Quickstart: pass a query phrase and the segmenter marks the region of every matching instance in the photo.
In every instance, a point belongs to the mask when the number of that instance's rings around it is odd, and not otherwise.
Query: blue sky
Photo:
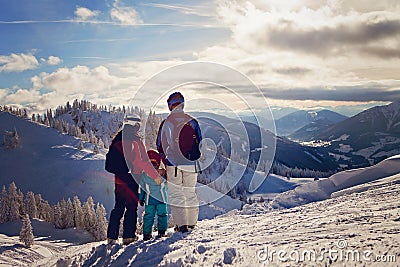
[[[166,68],[189,62],[214,62],[234,69],[250,78],[274,108],[330,108],[350,115],[370,106],[387,103],[400,96],[400,75],[398,69],[400,61],[400,4],[396,0],[370,1],[309,0],[295,1],[254,0],[250,1],[233,0],[175,1],[144,1],[98,0],[85,1],[69,0],[60,1],[50,0],[16,0],[12,1],[0,0],[0,104],[15,105],[36,112],[55,107],[75,98],[84,98],[99,104],[125,105],[131,102],[137,91],[145,81]],[[171,79],[141,98],[149,101],[150,105],[173,84]],[[211,96],[214,89],[206,88],[198,90],[191,88],[187,92],[192,99]],[[238,93],[244,95],[255,95],[249,89],[243,88]],[[237,104],[236,109],[245,113],[244,105]]]

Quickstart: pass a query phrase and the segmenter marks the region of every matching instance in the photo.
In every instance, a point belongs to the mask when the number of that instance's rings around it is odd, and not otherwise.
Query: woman
[[[113,139],[107,154],[106,163],[106,169],[115,174],[115,204],[114,208],[111,212],[107,233],[107,238],[108,244],[115,244],[118,238],[120,221],[124,214],[123,229],[123,244],[126,245],[137,240],[136,232],[137,218],[138,194],[138,176],[144,172],[157,183],[161,183],[161,178],[158,173],[153,167],[148,159],[144,145],[138,134],[141,124],[139,116],[126,117],[122,130],[119,131]]]

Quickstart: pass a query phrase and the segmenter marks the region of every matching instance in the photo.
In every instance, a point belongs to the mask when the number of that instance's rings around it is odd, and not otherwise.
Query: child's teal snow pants
[[[157,227],[158,231],[166,231],[168,227],[167,205],[164,203],[158,203],[160,204],[150,205],[146,205],[145,208],[145,213],[143,219],[143,234],[146,235],[151,235],[153,226],[154,222],[154,218],[157,211],[158,220],[158,224]]]

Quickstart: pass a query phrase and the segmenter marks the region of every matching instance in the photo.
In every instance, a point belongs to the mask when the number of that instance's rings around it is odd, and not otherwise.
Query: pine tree
[[[66,206],[66,211],[65,218],[66,228],[73,228],[75,223],[74,222],[74,209],[73,204],[70,198],[68,198]]]
[[[44,219],[43,212],[44,214],[43,209],[43,207],[41,194],[35,194],[35,202],[37,209],[37,218],[40,219]]]
[[[10,210],[10,205],[9,196],[6,189],[4,185],[3,185],[0,202],[0,224],[8,221],[9,220]]]
[[[44,215],[45,221],[50,222],[48,223],[54,224],[54,214],[53,210],[51,206],[48,202],[49,201],[44,201],[43,208],[44,206]]]
[[[93,153],[96,154],[100,153],[99,152],[99,148],[97,144],[95,144],[93,149]]]
[[[23,215],[22,226],[20,233],[19,240],[24,243],[27,248],[31,247],[34,243],[34,238],[32,230],[31,222],[28,214]]]
[[[14,149],[20,147],[20,139],[17,131],[15,127],[14,129],[11,133],[11,131],[5,131],[5,133],[3,138],[3,142],[6,149]]]
[[[60,205],[60,203],[58,203],[53,207],[54,219],[54,226],[59,229],[63,229],[64,227],[63,222],[62,213]]]
[[[96,241],[98,241],[105,240],[107,236],[107,226],[108,226],[106,218],[106,211],[103,205],[97,203],[96,210],[96,222],[94,236]]]
[[[82,208],[81,203],[78,196],[74,196],[73,202],[74,214],[74,226],[79,228],[84,229],[84,216]]]
[[[96,216],[94,206],[94,202],[92,197],[90,195],[87,200],[84,204],[83,206],[84,222],[84,227],[88,232],[93,233],[96,222]]]
[[[26,208],[26,212],[30,217],[31,218],[37,218],[37,208],[35,198],[35,196],[33,192],[29,191],[26,195],[25,204]]]
[[[24,202],[24,196],[21,190],[19,189],[18,188],[17,199],[19,210],[19,214],[22,215],[26,213]]]
[[[79,142],[78,148],[79,150],[83,150],[84,148],[82,141],[81,139]]]
[[[8,193],[9,197],[10,212],[9,215],[9,221],[13,222],[21,220],[20,219],[20,215],[19,210],[20,210],[18,198],[19,198],[17,190],[17,188],[14,182],[12,182],[9,187]]]
[[[68,228],[67,227],[67,216],[69,216],[65,213],[67,213],[67,203],[64,198],[63,198],[60,203],[60,207],[62,222],[62,229]]]

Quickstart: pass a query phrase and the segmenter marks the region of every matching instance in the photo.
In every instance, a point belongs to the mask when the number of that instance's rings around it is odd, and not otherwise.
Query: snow
[[[313,155],[307,151],[304,152],[308,155],[314,160],[320,163],[322,163],[322,161],[317,158]]]
[[[33,219],[32,223],[33,234],[35,235],[34,244],[31,248],[26,248],[23,244],[18,241],[19,231],[21,228],[22,222],[14,223],[8,223],[0,224],[0,266],[8,266],[12,265],[23,266],[48,266],[57,262],[59,258],[63,257],[71,253],[75,255],[82,253],[98,243],[93,242],[93,237],[88,232],[75,229],[56,229],[49,223]]]
[[[20,224],[8,223],[0,226],[0,238],[1,244],[0,265],[43,266],[55,265],[62,266],[220,266],[224,265],[241,266],[285,266],[289,265],[302,266],[341,266],[345,264],[351,266],[377,264],[376,260],[385,261],[385,266],[396,266],[400,253],[400,205],[400,155],[389,158],[372,167],[341,172],[323,180],[302,184],[291,191],[282,193],[271,203],[261,203],[244,206],[243,210],[232,210],[214,219],[199,221],[195,229],[187,234],[175,233],[170,228],[165,238],[143,241],[140,235],[138,241],[127,246],[117,244],[109,248],[104,242],[91,242],[88,233],[74,229],[60,230],[42,222],[34,220],[32,224],[35,237],[35,245],[28,250],[18,243],[18,235]],[[276,210],[276,199],[297,201],[301,198],[308,201],[292,202],[292,208],[286,209],[281,206]],[[313,194],[321,196],[320,192],[324,193],[325,200],[314,202]],[[342,254],[329,254],[321,251],[331,251]],[[354,258],[343,258],[343,255],[353,255]],[[332,189],[338,190],[330,195]],[[279,180],[284,178],[271,177]],[[293,190],[299,194],[293,195]],[[308,257],[302,258],[303,253]],[[278,258],[277,252],[281,253]]]
[[[127,246],[116,245],[109,250],[105,244],[94,245],[86,257],[68,255],[72,262],[80,266],[241,266],[310,266],[353,266],[379,264],[376,260],[385,261],[384,266],[396,266],[400,256],[400,231],[399,227],[400,215],[399,196],[400,184],[396,183],[385,183],[360,193],[345,195],[289,209],[265,211],[261,213],[245,214],[237,211],[209,220],[200,221],[195,230],[187,234],[168,232],[169,237],[145,242],[141,240]],[[391,178],[400,182],[400,174]],[[304,252],[307,257],[300,257]],[[347,260],[344,255],[348,255]]]
[[[339,138],[332,140],[332,142],[339,141],[346,141],[350,136],[351,135],[344,134],[339,137]]]
[[[332,153],[329,153],[329,155],[333,157],[338,161],[342,159],[345,160],[350,160],[351,158],[344,155]]]
[[[343,153],[348,153],[353,150],[350,145],[343,144],[339,144],[339,148],[337,150]]]
[[[396,174],[400,172],[400,154],[387,159],[371,167],[343,171],[335,174],[328,178],[301,185],[292,190],[283,193],[279,195],[272,201],[271,206],[274,208],[288,208],[297,206],[316,201],[324,200],[330,197],[332,193],[361,184],[376,180]]]
[[[329,141],[316,140],[312,140],[312,141],[303,142],[299,142],[302,146],[317,147],[326,147],[331,145],[331,142]]]

